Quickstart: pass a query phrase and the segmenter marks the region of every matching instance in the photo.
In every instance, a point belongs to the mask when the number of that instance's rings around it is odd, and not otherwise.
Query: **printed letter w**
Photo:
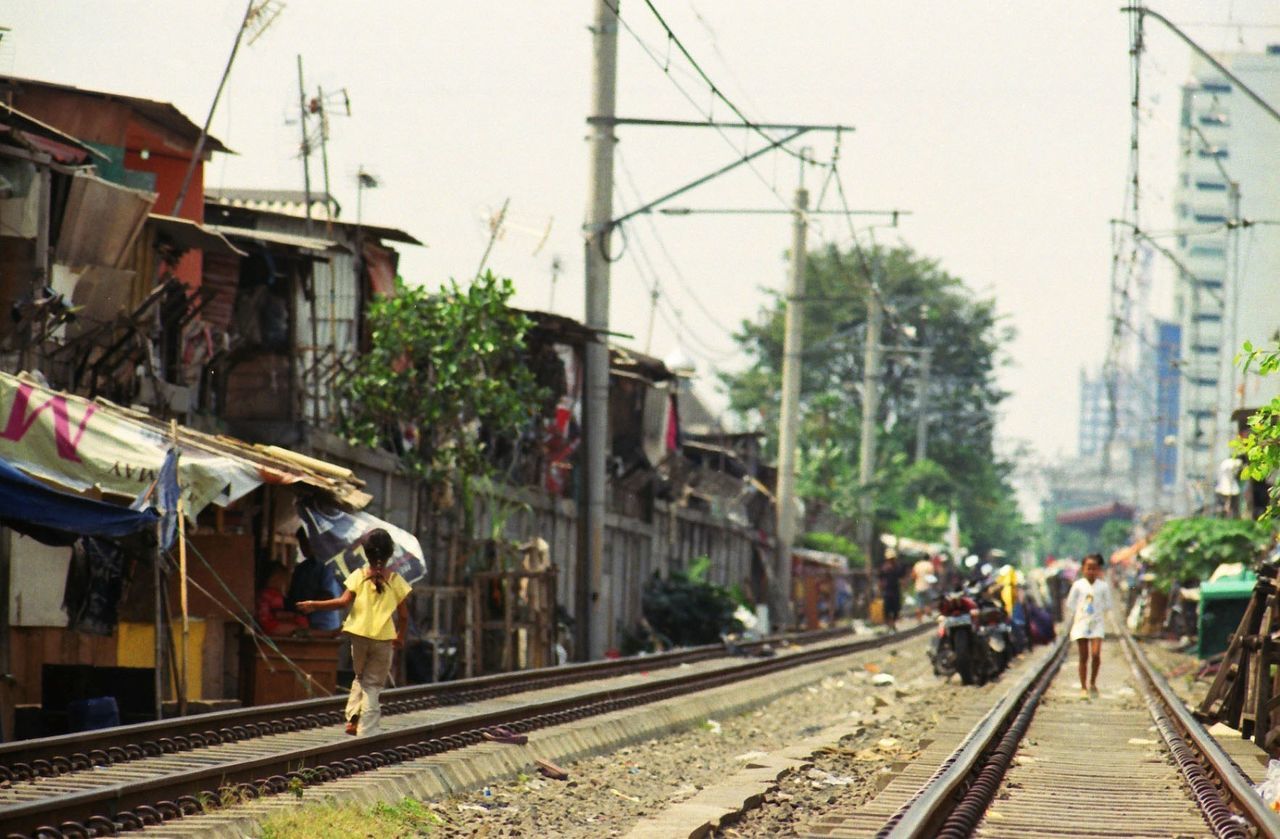
[[[87,405],[82,419],[73,436],[66,398],[61,396],[53,396],[28,414],[33,388],[30,384],[22,384],[17,392],[5,427],[0,433],[0,438],[17,442],[21,440],[35,423],[41,413],[47,409],[52,409],[57,454],[62,459],[77,463],[82,462],[77,450],[90,418],[96,410],[96,406],[92,404]]]

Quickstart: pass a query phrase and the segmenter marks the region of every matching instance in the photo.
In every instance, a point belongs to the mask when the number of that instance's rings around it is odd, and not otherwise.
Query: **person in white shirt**
[[[1090,554],[1083,559],[1082,577],[1076,580],[1069,592],[1066,605],[1066,614],[1071,616],[1070,639],[1076,642],[1079,656],[1078,665],[1082,697],[1087,699],[1098,695],[1097,679],[1100,666],[1102,641],[1105,635],[1105,615],[1113,606],[1110,586],[1102,577],[1104,560],[1100,554]]]

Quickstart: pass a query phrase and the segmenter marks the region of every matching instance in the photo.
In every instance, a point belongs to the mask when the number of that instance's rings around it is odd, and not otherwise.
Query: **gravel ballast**
[[[545,836],[584,837],[623,836],[638,822],[688,798],[730,776],[756,757],[812,736],[833,724],[855,721],[857,733],[832,746],[835,750],[817,757],[815,767],[785,779],[759,826],[753,824],[754,813],[721,835],[784,836],[817,802],[873,794],[894,763],[909,759],[930,730],[955,703],[973,701],[977,693],[990,691],[943,683],[933,675],[926,655],[928,635],[885,650],[875,650],[849,657],[849,668],[748,713],[720,720],[708,720],[694,730],[624,748],[613,753],[564,765],[570,776],[566,782],[523,776],[512,782],[428,805],[446,822],[437,830],[444,836],[524,837]],[[874,685],[886,675],[893,677],[891,684]]]

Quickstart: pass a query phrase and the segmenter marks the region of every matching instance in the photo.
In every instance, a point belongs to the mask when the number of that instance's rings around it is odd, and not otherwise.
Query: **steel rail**
[[[970,779],[981,767],[994,741],[1008,729],[1010,723],[1024,707],[1024,700],[1040,682],[1055,675],[1065,655],[1065,637],[1060,637],[1051,649],[1043,654],[1043,661],[1021,677],[974,727],[921,791],[892,817],[876,836],[891,839],[922,839],[935,836],[942,823],[953,809],[957,795],[963,793]]]
[[[340,695],[222,711],[0,744],[0,781],[16,782],[55,776],[97,765],[107,765],[275,734],[341,723],[347,696]],[[650,655],[581,663],[389,689],[382,693],[385,716],[591,680],[672,667],[732,654],[725,644],[712,644]],[[812,643],[850,633],[845,628],[781,634],[736,646],[751,653],[772,645]]]
[[[974,727],[933,776],[877,833],[878,839],[919,839],[942,836],[969,836],[996,792],[1038,703],[1066,656],[1065,638],[1060,638],[1053,653],[1046,656],[1045,662],[1023,676]],[[1259,835],[1280,837],[1280,817],[1266,806],[1233,760],[1185,707],[1126,629],[1119,634],[1123,648],[1157,728],[1189,786],[1193,800],[1216,835],[1228,839],[1250,836],[1244,823],[1249,822]]]
[[[1168,736],[1157,711],[1167,714],[1194,751],[1207,765],[1214,778],[1208,780],[1208,787],[1187,775],[1187,767],[1183,759],[1178,761],[1198,800],[1204,792],[1216,793],[1221,804],[1223,792],[1228,796],[1235,809],[1262,831],[1264,836],[1280,836],[1280,817],[1265,804],[1234,761],[1185,706],[1126,629],[1121,637],[1131,662],[1147,684],[1143,685],[1152,715],[1171,750],[1179,757],[1178,750]],[[1238,835],[1231,830],[1235,820],[1229,817],[1210,820],[1219,835]],[[1202,804],[1202,809],[1210,816],[1211,810]]]
[[[755,658],[705,673],[668,673],[648,682],[622,687],[612,686],[580,694],[474,714],[452,720],[423,724],[367,737],[349,739],[137,781],[31,801],[0,809],[0,833],[8,837],[63,837],[113,834],[251,799],[484,742],[484,733],[501,726],[521,733],[593,715],[709,689],[903,641],[934,629],[927,623],[902,632],[801,650],[773,658]]]

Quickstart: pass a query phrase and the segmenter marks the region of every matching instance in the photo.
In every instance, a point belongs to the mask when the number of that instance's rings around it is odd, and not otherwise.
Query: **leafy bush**
[[[656,576],[648,582],[642,596],[643,615],[653,633],[670,644],[677,646],[692,646],[718,642],[724,634],[740,631],[743,626],[733,617],[737,604],[728,589],[705,580],[710,560],[701,558],[691,563],[687,571],[672,571],[665,580]],[[628,645],[634,649],[648,646],[640,635],[632,635]]]
[[[1236,562],[1250,563],[1273,539],[1273,530],[1268,524],[1245,520],[1209,518],[1187,518],[1167,521],[1152,540],[1153,551],[1151,567],[1156,576],[1155,585],[1167,591],[1172,583],[1192,577],[1206,580],[1220,564]]]
[[[1272,481],[1280,467],[1280,396],[1257,410],[1248,418],[1249,432],[1244,438],[1232,442],[1232,449],[1244,459],[1242,477],[1260,482]],[[1273,349],[1261,349],[1248,342],[1244,343],[1242,353],[1236,358],[1246,373],[1255,367],[1259,376],[1274,375],[1280,368],[1280,340]],[[1280,515],[1280,480],[1275,480],[1269,490],[1269,503],[1260,516],[1264,520],[1270,520]]]

